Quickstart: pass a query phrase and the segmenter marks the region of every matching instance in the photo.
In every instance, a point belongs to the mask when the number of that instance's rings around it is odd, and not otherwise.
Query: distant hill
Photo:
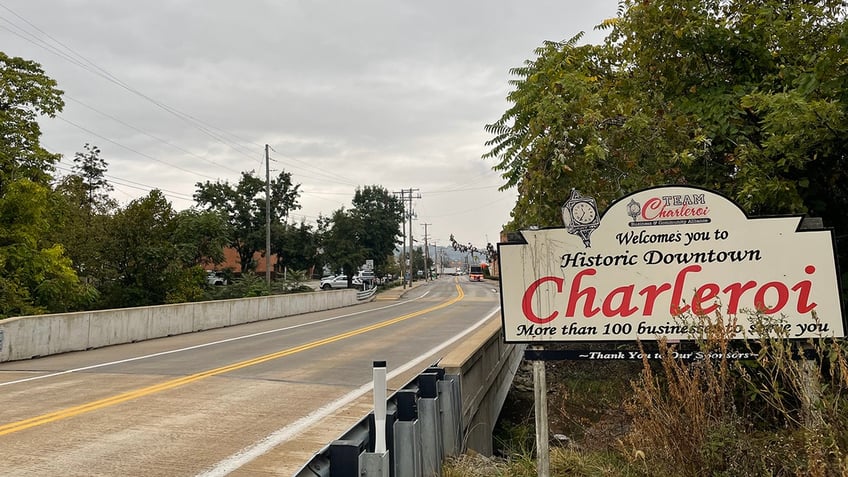
[[[447,266],[459,266],[465,264],[467,259],[469,263],[480,263],[485,261],[485,255],[482,253],[476,253],[476,260],[471,254],[455,250],[451,247],[441,246],[434,247],[430,247],[430,253],[432,254],[435,248],[437,254],[440,256],[445,256],[450,264]],[[395,253],[398,257],[400,255],[400,251],[398,248]]]

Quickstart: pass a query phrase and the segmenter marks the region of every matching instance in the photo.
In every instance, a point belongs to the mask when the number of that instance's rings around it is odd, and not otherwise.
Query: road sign
[[[523,243],[499,243],[504,337],[507,342],[628,341],[653,341],[662,336],[675,341],[704,335],[704,317],[721,316],[738,338],[757,336],[762,317],[767,315],[771,335],[790,338],[845,337],[845,327],[831,229],[798,230],[802,216],[748,217],[737,204],[716,192],[687,186],[665,186],[638,191],[611,204],[603,214],[598,213],[595,199],[573,192],[563,207],[564,228],[522,230]]]

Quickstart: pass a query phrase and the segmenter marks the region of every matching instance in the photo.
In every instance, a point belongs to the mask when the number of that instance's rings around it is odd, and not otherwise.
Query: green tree
[[[86,152],[76,152],[74,160],[73,173],[60,179],[55,187],[54,216],[50,234],[54,240],[63,244],[77,274],[89,283],[101,283],[103,278],[103,245],[106,239],[106,228],[111,214],[117,207],[117,203],[107,193],[114,189],[105,178],[107,162],[99,156],[101,149],[86,143],[84,147]]]
[[[179,261],[186,266],[218,264],[225,260],[224,249],[229,244],[230,231],[225,217],[217,212],[200,210],[192,208],[175,213],[173,217],[173,228],[171,234],[171,241],[176,244]]]
[[[70,311],[84,306],[95,298],[94,290],[81,284],[60,244],[46,244],[43,239],[50,228],[49,189],[25,178],[8,183],[4,194],[0,196],[0,317],[41,313]]]
[[[536,58],[510,71],[515,77],[508,112],[485,129],[493,135],[485,158],[495,158],[508,187],[517,186],[519,194],[508,228],[559,225],[559,207],[572,187],[595,197],[602,206],[627,193],[647,186],[671,183],[699,185],[725,193],[752,214],[801,213],[823,217],[842,240],[848,228],[846,177],[845,149],[848,42],[844,1],[765,0],[760,2],[705,0],[624,0],[618,16],[600,25],[610,31],[602,45],[577,45],[580,35],[563,42],[547,42],[536,51]]]
[[[361,235],[362,245],[365,249],[366,258],[374,260],[375,273],[380,275],[386,272],[385,268],[387,261],[393,254],[399,241],[401,224],[403,220],[403,205],[400,198],[393,196],[387,189],[375,185],[356,189],[352,202],[353,208],[351,212],[356,219],[362,222],[362,230]]]
[[[326,261],[335,270],[341,269],[348,278],[348,286],[350,286],[354,275],[365,259],[366,249],[362,244],[363,222],[356,217],[356,215],[342,208],[334,212],[331,218],[332,225],[326,233],[323,239],[322,244]]]
[[[80,175],[70,175],[62,178],[55,187],[52,197],[52,223],[49,234],[52,241],[63,244],[67,255],[71,260],[78,275],[88,282],[96,284],[103,279],[103,246],[106,241],[108,224],[111,219],[110,215],[116,207],[114,201],[108,198],[101,202],[92,204],[89,200],[89,190]]]
[[[5,194],[9,183],[25,178],[42,185],[47,185],[51,179],[50,173],[60,156],[48,152],[40,146],[41,129],[37,121],[38,116],[53,117],[62,110],[64,104],[61,96],[63,92],[56,88],[57,83],[46,75],[39,64],[17,57],[10,57],[0,51],[0,139],[0,195]]]
[[[420,277],[419,272],[422,272],[426,275],[432,266],[434,261],[428,257],[425,261],[425,255],[422,247],[419,247],[412,250],[411,258],[412,256],[412,275],[413,279]]]
[[[49,188],[53,166],[60,156],[48,152],[40,146],[41,129],[36,119],[40,116],[54,117],[63,107],[62,92],[56,88],[56,82],[46,76],[39,64],[0,52],[0,316],[72,310],[83,306],[94,296],[91,288],[82,285],[74,272],[62,246],[54,238],[52,231],[54,212],[49,208],[57,203]]]
[[[95,210],[100,211],[114,207],[114,202],[107,194],[114,189],[111,185],[105,178],[105,173],[108,168],[106,161],[100,157],[100,149],[96,146],[86,143],[84,146],[85,152],[77,152],[73,160],[74,164],[73,169],[74,173],[81,178],[82,182],[85,187],[86,193],[85,209],[90,216]]]
[[[254,253],[265,250],[266,226],[266,202],[265,197],[266,185],[264,180],[256,177],[252,171],[242,173],[239,183],[234,186],[225,181],[198,183],[194,198],[198,205],[225,215],[230,229],[230,244],[238,253],[242,272],[254,270],[257,265],[253,259]],[[285,219],[291,211],[299,209],[298,201],[300,184],[293,185],[291,181],[291,173],[281,172],[270,184],[271,223],[275,223]]]
[[[105,283],[103,291],[104,306],[117,308],[124,307],[154,305],[164,303],[168,288],[168,283],[177,253],[176,248],[170,241],[172,222],[174,212],[170,204],[159,190],[153,190],[145,197],[131,201],[127,206],[116,212],[108,228],[109,234],[105,248],[104,263],[109,272],[109,282]]]
[[[205,273],[201,264],[203,259],[220,252],[220,245],[224,240],[226,228],[222,219],[213,213],[195,211],[191,210],[175,213],[171,205],[159,190],[153,190],[145,197],[132,201],[124,208],[115,213],[108,228],[109,234],[104,249],[104,262],[109,274],[103,285],[103,306],[110,307],[143,306],[199,300],[204,297]]]
[[[302,221],[298,226],[291,224],[277,224],[276,228],[272,229],[272,253],[277,253],[277,268],[286,267],[292,271],[305,271],[310,272],[319,264],[318,237],[311,226]]]

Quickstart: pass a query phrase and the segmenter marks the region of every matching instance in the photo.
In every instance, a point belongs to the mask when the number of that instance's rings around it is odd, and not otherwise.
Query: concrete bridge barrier
[[[349,306],[358,303],[356,290],[335,290],[317,292],[267,296],[250,298],[95,311],[17,317],[0,320],[0,362],[26,359],[60,353],[83,350],[168,336]]]

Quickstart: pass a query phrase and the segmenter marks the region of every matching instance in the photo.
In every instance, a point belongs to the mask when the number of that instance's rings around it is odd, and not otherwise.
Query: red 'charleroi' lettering
[[[549,276],[538,279],[532,283],[525,292],[522,301],[522,309],[525,316],[532,322],[539,324],[545,324],[555,319],[558,313],[555,311],[551,313],[548,317],[540,317],[536,316],[532,309],[532,299],[540,285],[546,282],[551,281],[556,283],[558,292],[561,292],[564,281],[562,278]]]
[[[672,205],[665,202],[659,198],[650,198],[645,204],[642,209],[642,216],[644,220],[673,219],[703,217],[709,215],[709,207],[705,206],[693,206],[688,204]]]
[[[779,313],[792,303],[796,311],[801,314],[809,313],[817,307],[817,303],[811,301],[812,281],[802,280],[791,286],[779,281],[771,281],[759,285],[756,281],[736,282],[722,286],[716,283],[705,283],[696,288],[688,305],[683,297],[684,291],[694,288],[687,285],[687,278],[702,271],[701,265],[690,265],[680,269],[673,282],[647,285],[636,292],[636,284],[625,284],[600,297],[597,288],[588,283],[597,272],[595,268],[587,268],[575,274],[568,289],[564,316],[570,318],[575,316],[582,300],[581,317],[591,318],[599,313],[608,318],[619,317],[626,318],[640,311],[642,316],[652,316],[657,299],[670,292],[669,314],[676,315],[690,311],[696,314],[708,314],[716,311],[721,303],[727,303],[727,314],[737,314],[741,308],[755,309],[768,314]],[[533,323],[542,324],[553,321],[560,314],[554,310],[547,316],[539,317],[532,307],[540,286],[549,281],[556,285],[556,294],[563,294],[565,279],[547,275],[529,284],[522,297],[522,310],[526,318]],[[807,265],[803,272],[812,276],[816,270],[813,265]],[[595,302],[600,300],[600,306]]]

